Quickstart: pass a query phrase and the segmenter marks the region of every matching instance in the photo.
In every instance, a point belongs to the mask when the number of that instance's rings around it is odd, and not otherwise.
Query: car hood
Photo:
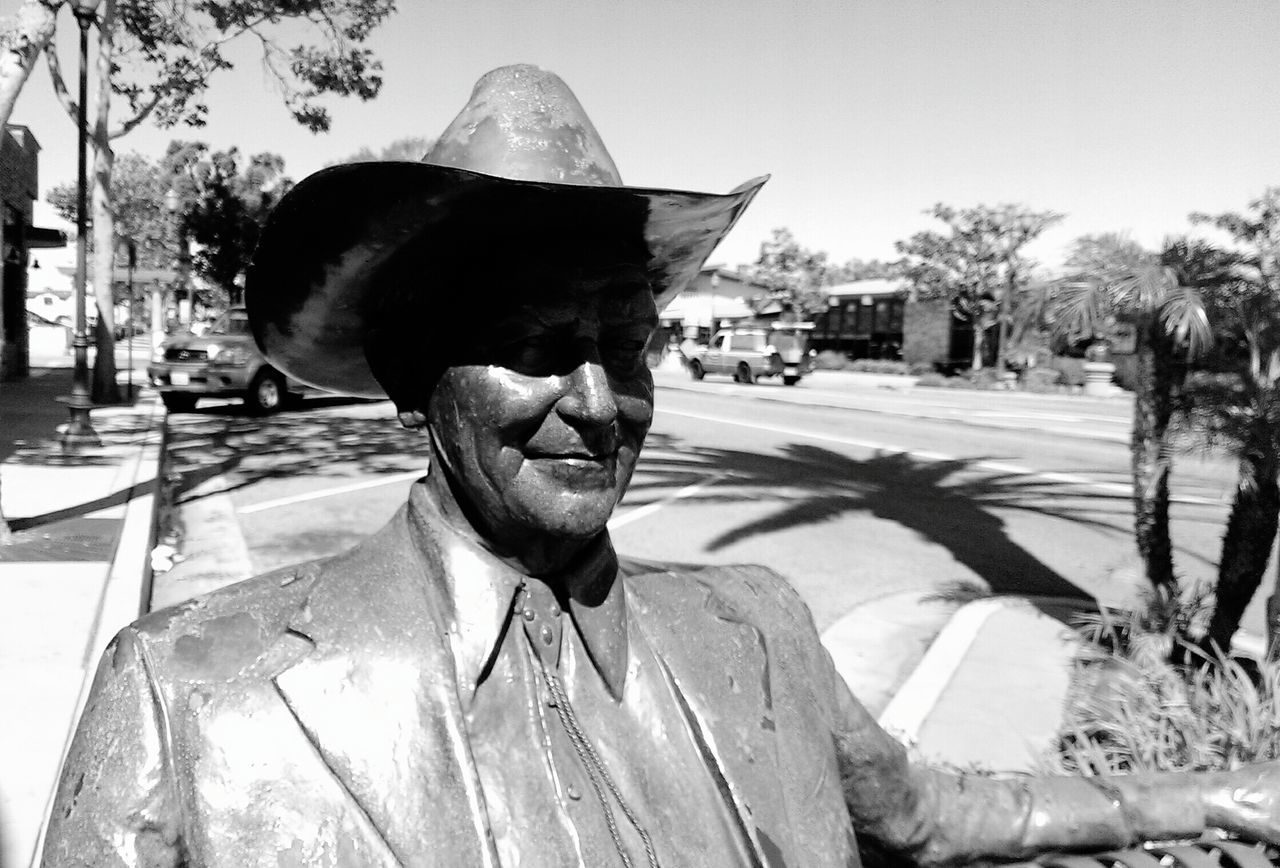
[[[168,336],[162,344],[165,348],[207,351],[212,344],[220,347],[239,346],[252,346],[253,341],[250,335],[208,335],[200,336],[189,334],[181,334]]]

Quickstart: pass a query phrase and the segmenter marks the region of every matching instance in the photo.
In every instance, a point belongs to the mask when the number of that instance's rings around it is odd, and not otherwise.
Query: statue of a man
[[[1257,765],[1229,775],[997,781],[916,767],[850,694],[821,645],[808,610],[782,578],[760,567],[627,571],[620,568],[605,525],[627,486],[652,418],[653,386],[643,353],[661,307],[684,287],[762,185],[760,178],[724,196],[627,187],[575,98],[557,77],[530,66],[491,71],[422,163],[377,163],[332,167],[300,183],[282,202],[265,230],[246,289],[255,335],[273,363],[302,380],[343,393],[390,396],[404,425],[423,430],[431,467],[388,527],[344,556],[260,577],[147,617],[122,631],[107,651],[67,761],[48,830],[45,866],[838,866],[859,865],[859,840],[932,864],[1021,857],[1049,850],[1112,847],[1219,826],[1259,840],[1280,841],[1276,765]]]

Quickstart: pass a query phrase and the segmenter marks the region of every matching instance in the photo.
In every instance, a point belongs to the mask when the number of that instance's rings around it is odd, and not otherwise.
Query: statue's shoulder
[[[690,596],[704,596],[734,611],[744,620],[761,625],[777,624],[781,622],[812,625],[812,618],[808,608],[787,579],[769,567],[750,564],[724,565],[698,565],[644,561],[623,558],[621,562],[624,570],[641,593],[649,597],[688,604]]]
[[[279,651],[280,640],[288,635],[290,622],[302,612],[312,586],[326,561],[313,561],[263,574],[146,615],[128,628],[161,678],[173,674],[185,681],[226,680],[254,669]]]

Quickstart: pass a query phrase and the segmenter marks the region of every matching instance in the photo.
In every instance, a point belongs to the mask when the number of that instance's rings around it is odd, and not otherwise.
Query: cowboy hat
[[[458,311],[459,298],[472,300],[474,314],[504,300],[485,296],[502,289],[463,285],[468,260],[457,253],[462,240],[471,260],[503,261],[516,246],[528,254],[557,247],[562,255],[602,256],[612,247],[623,248],[642,264],[659,310],[684,289],[768,178],[755,178],[725,195],[623,186],[616,166],[574,95],[556,75],[533,66],[519,65],[494,69],[479,80],[468,103],[420,162],[375,162],[340,165],[319,171],[293,187],[268,219],[246,276],[246,304],[256,341],[271,363],[294,378],[329,391],[379,398],[387,394],[370,367],[367,350],[379,316],[387,317],[388,299],[417,301],[417,310]],[[417,270],[405,272],[406,256]]]

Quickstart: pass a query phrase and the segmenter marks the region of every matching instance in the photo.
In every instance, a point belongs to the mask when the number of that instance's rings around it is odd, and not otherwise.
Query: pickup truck
[[[705,374],[731,374],[737,383],[752,384],[762,377],[780,376],[785,385],[792,386],[813,369],[814,353],[808,349],[808,331],[813,328],[813,323],[787,323],[759,326],[737,326],[719,331],[708,346],[695,352],[685,362],[693,380],[701,380]]]

